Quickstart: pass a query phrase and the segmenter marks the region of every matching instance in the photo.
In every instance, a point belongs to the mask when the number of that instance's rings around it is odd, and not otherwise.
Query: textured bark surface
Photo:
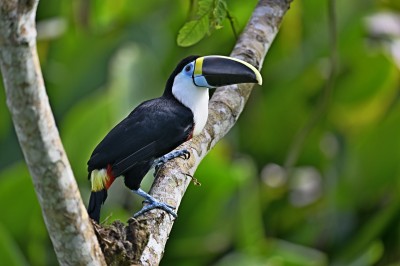
[[[21,1],[11,0],[0,0],[0,66],[6,91],[7,103],[20,144],[31,175],[37,196],[42,209],[44,219],[58,259],[61,265],[105,265],[104,258],[83,204],[74,177],[59,136],[46,93],[36,49],[35,13],[38,1],[32,0]]]
[[[244,84],[246,85],[223,87],[218,89],[214,94],[209,105],[209,115],[207,125],[201,135],[182,145],[180,149],[184,148],[190,150],[192,157],[187,161],[177,159],[169,162],[161,168],[153,184],[150,194],[161,201],[178,208],[185,192],[192,179],[187,175],[193,175],[202,160],[208,152],[232,127],[236,122],[245,105],[254,85]],[[143,265],[158,265],[163,255],[164,249],[174,222],[174,218],[162,211],[154,210],[137,219],[131,219],[126,227],[121,227],[119,222],[115,222],[109,228],[95,227],[109,264],[113,262],[112,256],[119,257],[111,250],[115,250],[123,246],[127,246],[126,241],[133,243],[126,252],[133,254],[132,263]],[[232,52],[231,56],[247,61],[260,69],[265,56],[278,31],[281,21],[292,1],[286,0],[260,0],[250,20]],[[114,241],[118,238],[110,237],[110,232],[121,234],[121,242]],[[108,254],[107,249],[112,251]]]

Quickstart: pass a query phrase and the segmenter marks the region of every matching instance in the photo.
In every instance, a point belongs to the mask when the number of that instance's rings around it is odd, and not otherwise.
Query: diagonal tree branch
[[[105,261],[79,193],[70,165],[68,161],[58,133],[46,93],[36,48],[35,16],[38,0],[27,0],[23,1],[9,0],[0,0],[0,65],[6,92],[7,102],[21,147],[30,172],[46,225],[59,261],[60,265],[104,265]]]
[[[244,85],[219,88],[214,94],[209,105],[209,113],[207,125],[201,135],[182,145],[179,149],[188,149],[192,155],[189,161],[177,160],[168,162],[159,172],[150,192],[154,197],[170,205],[179,207],[182,198],[192,179],[187,175],[193,175],[202,160],[213,146],[233,127],[242,111],[254,85],[246,84]],[[109,229],[95,225],[105,256],[109,263],[115,262],[111,253],[115,254],[115,250],[129,242],[133,244],[131,251],[118,251],[131,254],[130,259],[142,265],[158,265],[162,257],[166,243],[174,222],[172,217],[159,210],[154,210],[138,219],[130,219],[128,229],[119,222],[115,222]],[[277,33],[283,17],[290,5],[291,0],[260,0],[253,13],[252,17],[233,50],[231,56],[244,60],[259,68],[260,68],[267,52]],[[115,237],[116,233],[123,237]]]

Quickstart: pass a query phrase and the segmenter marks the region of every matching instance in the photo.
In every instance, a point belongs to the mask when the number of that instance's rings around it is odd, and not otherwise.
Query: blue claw
[[[172,151],[161,157],[155,160],[154,159],[153,166],[157,168],[159,167],[170,160],[180,157],[186,160],[190,158],[190,153],[188,150],[184,149],[182,150],[176,150]]]
[[[153,176],[156,177],[157,174],[160,167],[165,163],[169,161],[178,157],[180,157],[186,160],[190,158],[190,153],[188,150],[184,149],[182,150],[176,150],[172,151],[169,153],[165,154],[165,155],[154,160],[152,167],[156,168],[155,169]]]
[[[159,209],[163,210],[171,215],[175,218],[177,218],[177,214],[173,211],[174,207],[158,201],[147,193],[143,191],[143,190],[139,188],[138,190],[131,190],[136,194],[145,198],[145,202],[149,203],[149,205],[144,206],[139,212],[135,213],[133,217],[136,218],[153,209]]]

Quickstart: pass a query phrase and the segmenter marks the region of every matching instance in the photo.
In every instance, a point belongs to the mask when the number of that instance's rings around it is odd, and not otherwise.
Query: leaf
[[[204,36],[212,30],[222,28],[222,21],[226,18],[227,14],[227,6],[225,1],[221,0],[199,0],[196,15],[196,19],[188,22],[181,28],[178,34],[177,41],[178,45],[184,47],[190,46],[195,44],[201,40]]]
[[[177,39],[177,43],[179,46],[186,47],[196,44],[198,42],[205,36],[209,29],[209,20],[208,16],[203,16],[201,19],[197,20],[193,20],[186,23],[184,25],[179,31]]]
[[[193,45],[200,41],[206,34],[215,29],[221,29],[223,20],[227,17],[227,3],[223,0],[199,0],[196,15],[196,19],[190,21],[184,24],[178,33],[177,42],[179,46],[186,47]]]
[[[225,19],[227,16],[227,5],[225,1],[221,0],[216,0],[215,3],[214,7],[211,13],[212,17],[210,23],[211,28],[220,29],[222,28],[222,23]]]
[[[215,0],[200,0],[198,3],[197,18],[199,19],[206,15],[208,15],[212,10],[213,5],[214,1]]]

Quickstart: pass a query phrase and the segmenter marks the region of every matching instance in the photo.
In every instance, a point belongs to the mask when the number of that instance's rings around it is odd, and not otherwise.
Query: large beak
[[[193,74],[193,80],[196,86],[203,87],[213,88],[221,86],[243,83],[255,83],[262,84],[262,77],[258,70],[250,64],[241,60],[234,58],[222,56],[203,56],[205,57],[200,57],[195,60],[195,68]]]

